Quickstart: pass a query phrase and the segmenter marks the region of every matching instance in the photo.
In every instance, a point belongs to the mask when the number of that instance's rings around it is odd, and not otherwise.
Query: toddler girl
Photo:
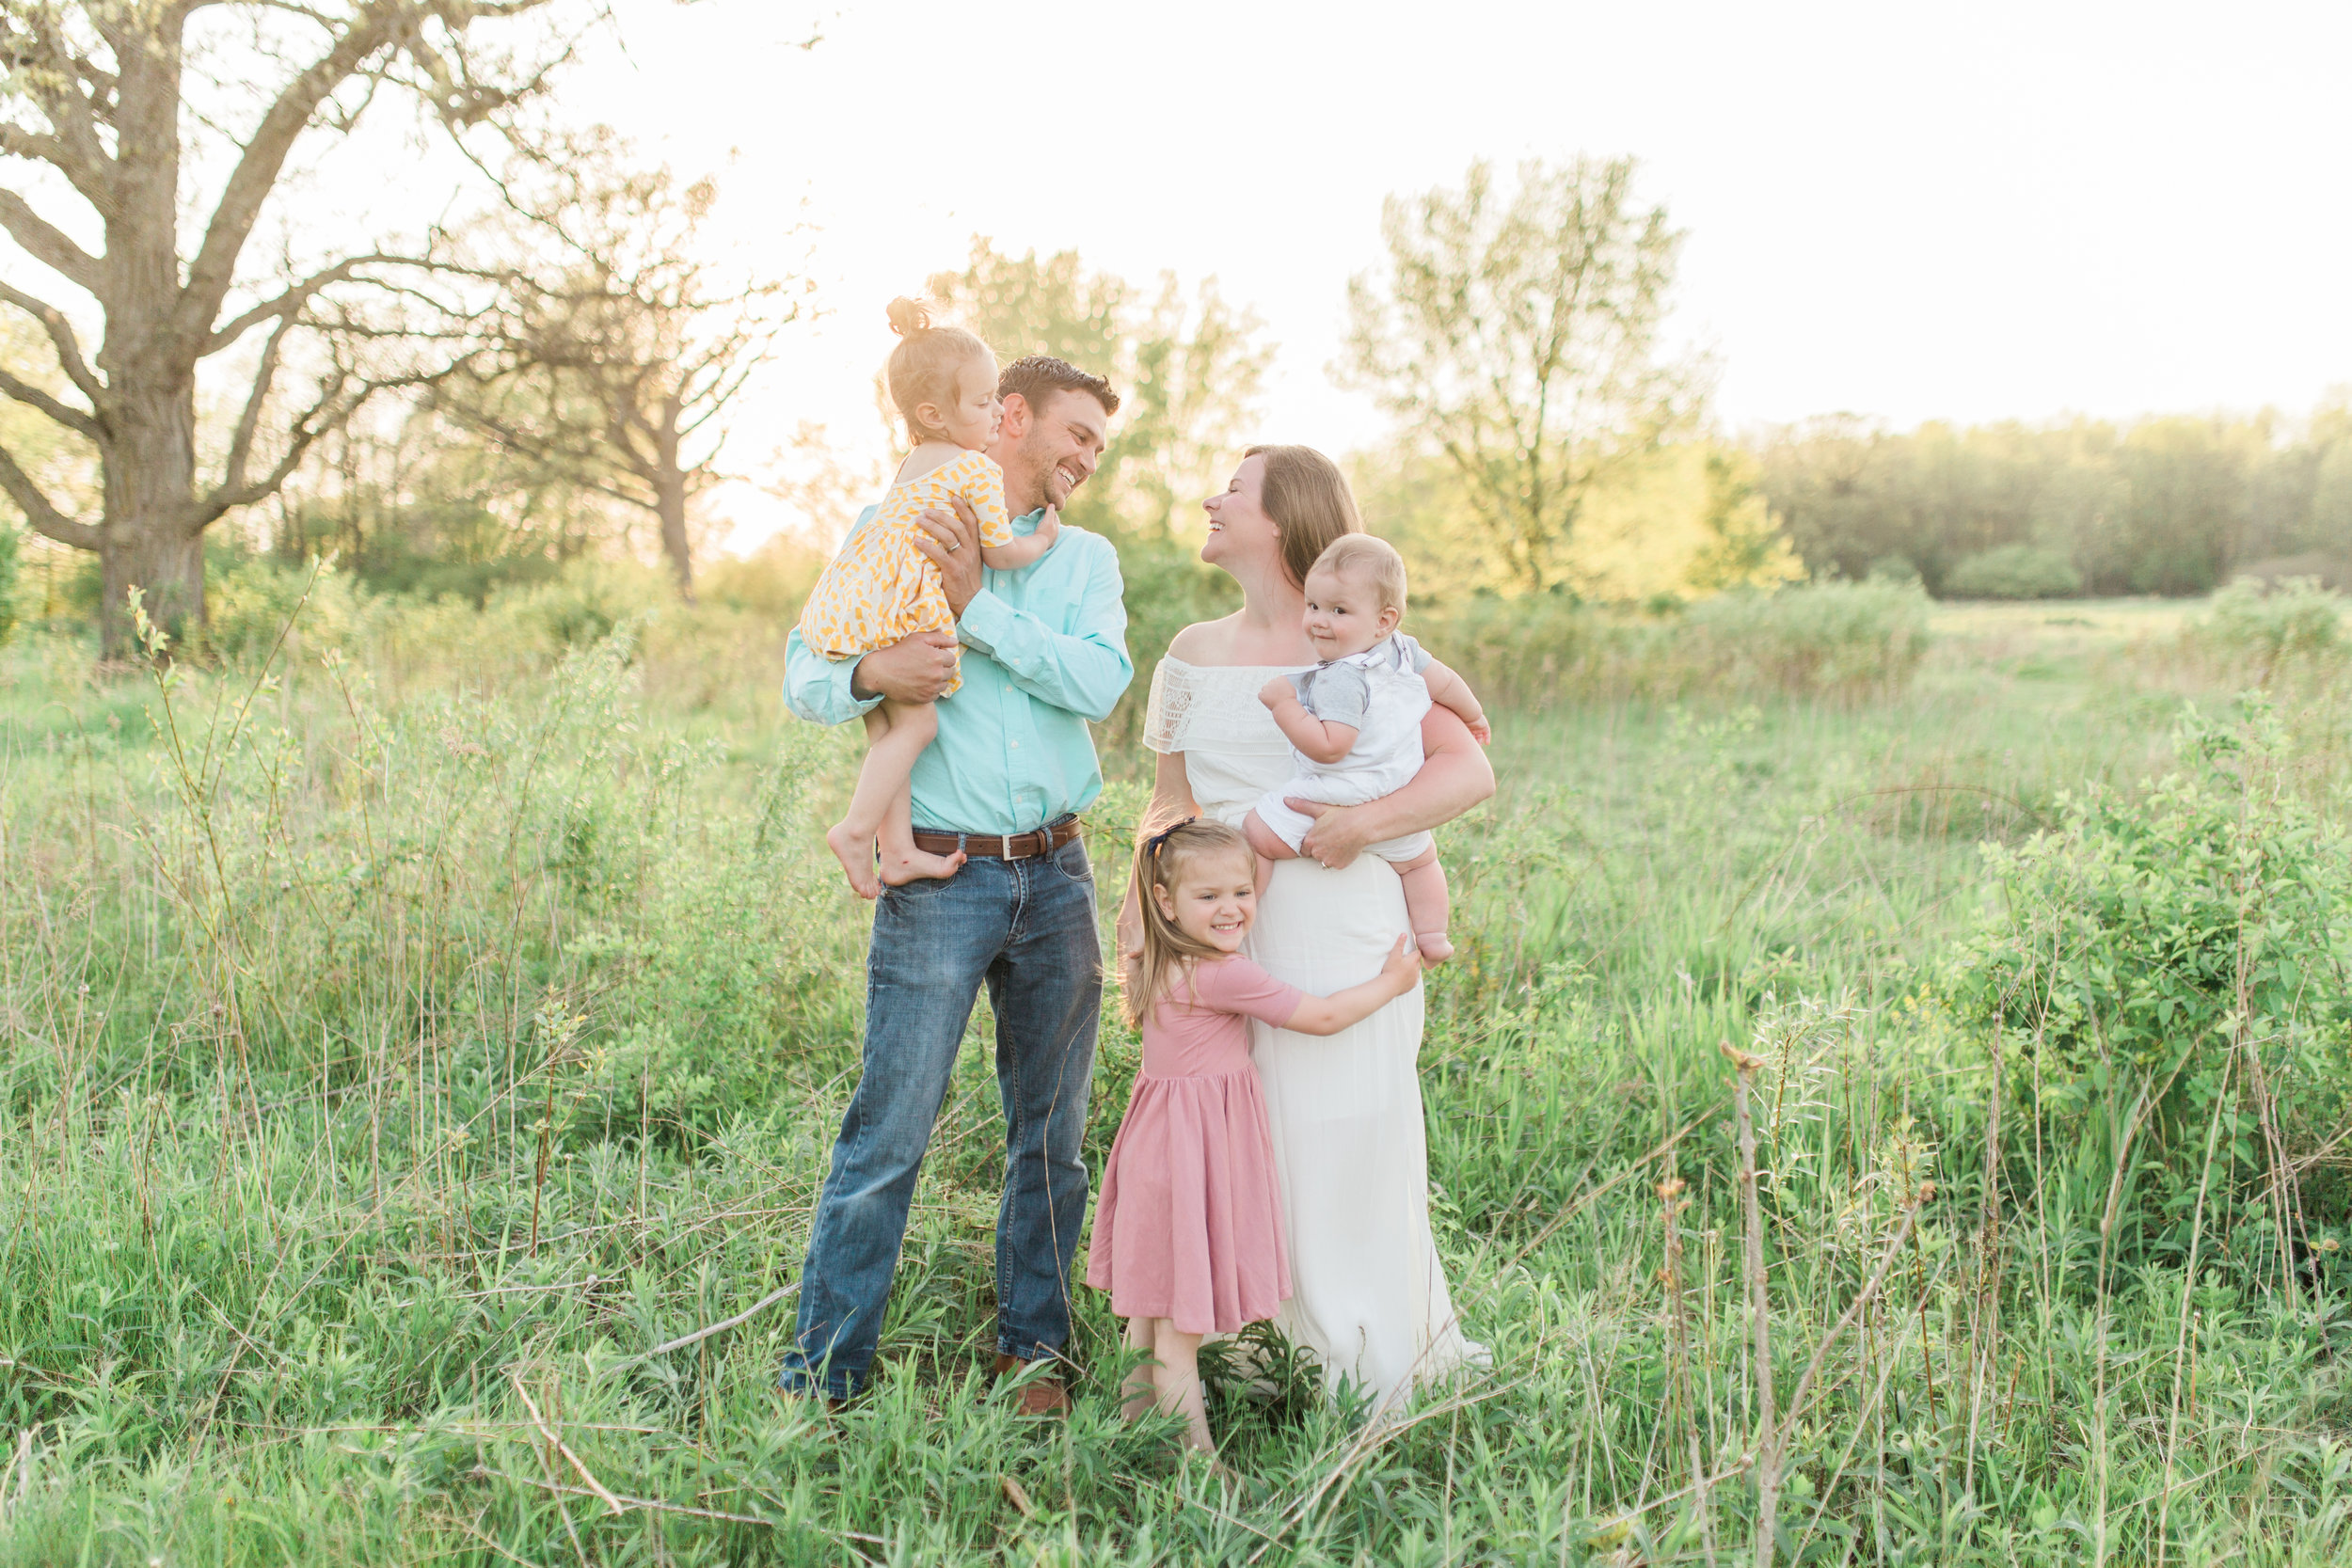
[[[1128,1320],[1124,1343],[1151,1355],[1128,1379],[1126,1411],[1136,1418],[1157,1406],[1184,1415],[1189,1445],[1215,1457],[1195,1359],[1201,1338],[1271,1317],[1291,1292],[1272,1144],[1261,1085],[1249,1054],[1245,1018],[1315,1036],[1334,1035],[1414,988],[1421,966],[1409,938],[1401,938],[1378,976],[1326,998],[1306,995],[1237,955],[1256,911],[1256,860],[1241,831],[1196,817],[1146,838],[1136,852],[1134,874],[1143,923],[1141,968],[1129,978],[1125,1011],[1142,1038],[1143,1063],[1104,1171],[1089,1251],[1089,1284],[1111,1292],[1113,1311]]]
[[[1295,858],[1313,819],[1285,805],[1286,798],[1353,806],[1393,793],[1416,775],[1424,761],[1420,724],[1434,702],[1458,713],[1483,745],[1492,736],[1481,705],[1463,680],[1397,630],[1406,604],[1406,572],[1401,556],[1384,540],[1356,532],[1332,542],[1307,576],[1305,629],[1323,659],[1311,672],[1275,677],[1260,694],[1293,747],[1297,775],[1262,798],[1244,822],[1263,879],[1275,860]],[[1451,958],[1449,889],[1430,833],[1423,832],[1369,846],[1367,851],[1394,864],[1403,880],[1407,913],[1423,961],[1434,965]]]
[[[966,330],[933,326],[924,305],[901,296],[888,306],[889,323],[901,339],[885,366],[887,386],[914,445],[873,518],[851,533],[811,592],[798,626],[804,645],[831,659],[857,658],[918,632],[957,630],[938,567],[917,548],[920,515],[963,498],[979,518],[981,559],[991,568],[1009,571],[1033,563],[1054,546],[1059,532],[1057,514],[1049,508],[1034,533],[1023,540],[1012,535],[1000,467],[982,451],[996,437],[1001,418],[995,359],[986,345]],[[882,885],[952,875],[964,857],[926,855],[914,846],[909,782],[913,767],[938,732],[934,706],[886,699],[865,717],[870,746],[847,814],[825,836],[860,897],[876,897]],[[876,876],[874,845],[880,835],[880,876]],[[960,673],[943,695],[960,688]]]

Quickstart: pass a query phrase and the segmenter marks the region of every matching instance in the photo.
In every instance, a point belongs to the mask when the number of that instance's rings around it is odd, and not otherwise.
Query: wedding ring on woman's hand
[[[960,548],[960,542],[952,540],[947,542],[946,546],[948,551],[952,553]]]

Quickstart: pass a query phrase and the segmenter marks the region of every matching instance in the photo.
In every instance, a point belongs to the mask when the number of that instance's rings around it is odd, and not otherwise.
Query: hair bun
[[[930,309],[922,302],[903,295],[891,300],[887,309],[888,319],[893,331],[902,337],[911,338],[931,330]]]

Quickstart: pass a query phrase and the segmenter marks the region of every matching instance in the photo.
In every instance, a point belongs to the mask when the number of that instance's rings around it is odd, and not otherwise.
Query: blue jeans
[[[846,1399],[865,1384],[875,1353],[914,1187],[978,988],[985,981],[997,1020],[996,1069],[1007,1126],[1007,1168],[997,1224],[998,1351],[1027,1361],[1058,1353],[1070,1335],[1069,1278],[1089,1195],[1082,1148],[1103,985],[1093,885],[1083,840],[1045,855],[1011,861],[974,856],[954,877],[886,889],[878,905],[869,949],[867,1014],[862,1076],[842,1123],[803,1262],[796,1338],[779,1379],[786,1389]]]

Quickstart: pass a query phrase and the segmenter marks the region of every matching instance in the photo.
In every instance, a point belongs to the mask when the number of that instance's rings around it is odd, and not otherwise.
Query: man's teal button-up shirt
[[[1134,676],[1124,637],[1127,617],[1116,549],[1106,538],[1064,525],[1059,540],[1040,562],[1015,572],[983,569],[983,583],[960,620],[961,689],[938,704],[939,736],[918,760],[912,776],[913,819],[919,828],[995,835],[1025,832],[1068,813],[1084,811],[1100,793],[1103,781],[1087,722],[1105,720]],[[859,701],[851,693],[855,659],[830,660],[805,647],[796,628],[788,640],[784,697],[794,715],[815,723],[839,724],[868,711],[880,699]],[[1016,535],[1034,532],[1042,510],[1013,519]],[[866,527],[878,509],[867,508],[855,526]]]

